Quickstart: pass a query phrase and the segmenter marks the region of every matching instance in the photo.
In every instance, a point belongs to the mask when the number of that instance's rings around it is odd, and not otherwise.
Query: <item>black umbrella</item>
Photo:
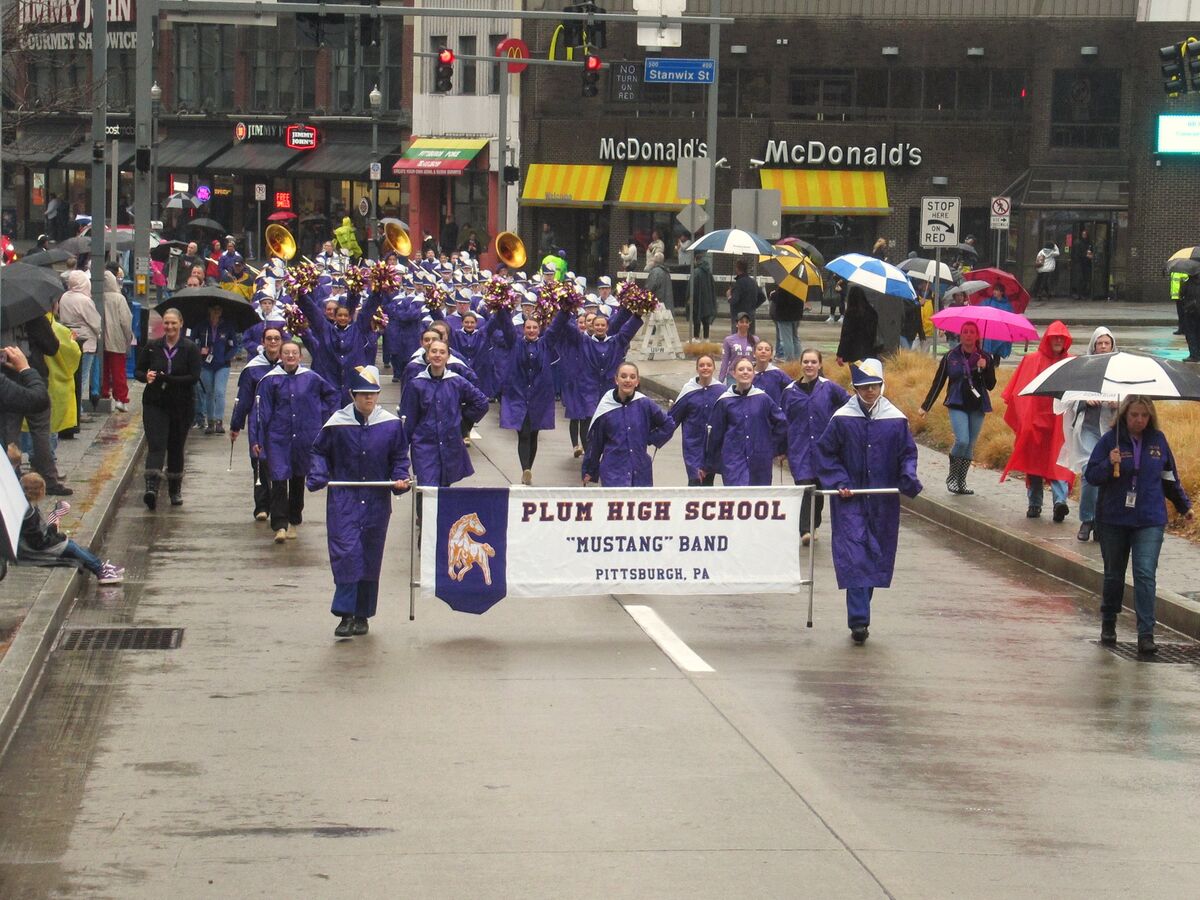
[[[177,308],[190,323],[207,318],[209,305],[220,304],[224,318],[240,331],[244,330],[261,321],[259,314],[249,301],[240,295],[217,287],[183,288],[154,308],[161,314],[172,308]]]
[[[185,242],[173,240],[160,241],[161,242],[150,250],[150,256],[153,260],[165,263],[169,257],[172,249],[177,248],[182,251],[186,249],[187,245]]]
[[[71,259],[74,255],[58,246],[50,249],[34,252],[23,257],[20,261],[32,266],[51,266]]]
[[[1193,277],[1200,273],[1200,260],[1192,259],[1178,259],[1170,262],[1168,269],[1170,272],[1181,273]],[[27,256],[24,261],[29,261]]]
[[[226,233],[226,227],[211,218],[201,217],[186,222],[185,226],[191,228],[197,228],[209,230],[221,233]]]
[[[1019,394],[1025,395],[1062,397],[1074,394],[1089,395],[1084,397],[1069,396],[1065,399],[1084,399],[1105,397],[1119,399],[1132,395],[1139,395],[1157,399],[1184,400],[1200,400],[1200,368],[1183,363],[1129,352],[1115,352],[1068,358],[1049,367],[1029,383]]]
[[[971,256],[978,259],[979,253],[978,249],[972,245],[968,244],[960,243],[947,248],[951,253],[956,252],[961,256]]]
[[[300,225],[307,226],[325,224],[329,221],[326,216],[322,214],[311,214],[300,219]]]
[[[6,329],[21,325],[45,314],[65,291],[63,281],[56,273],[44,267],[18,262],[4,267],[0,282],[0,324]]]

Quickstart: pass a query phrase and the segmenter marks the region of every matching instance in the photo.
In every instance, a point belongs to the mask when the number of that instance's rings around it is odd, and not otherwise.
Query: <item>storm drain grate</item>
[[[100,627],[96,628],[65,628],[61,633],[56,649],[68,651],[174,650],[181,645],[184,629],[160,627]]]
[[[1123,658],[1136,661],[1171,664],[1200,664],[1200,644],[1169,644],[1157,643],[1158,652],[1151,656],[1142,656],[1138,654],[1136,642],[1119,642],[1114,646],[1100,645],[1111,652]]]

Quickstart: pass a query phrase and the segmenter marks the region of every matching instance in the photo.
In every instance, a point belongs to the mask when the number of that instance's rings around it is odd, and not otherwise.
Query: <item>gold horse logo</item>
[[[495,551],[490,544],[474,540],[473,535],[482,535],[487,532],[476,513],[470,513],[459,518],[449,530],[447,541],[448,569],[448,577],[461,582],[469,571],[476,565],[480,566],[486,586],[492,584],[489,562],[489,558],[495,556]]]

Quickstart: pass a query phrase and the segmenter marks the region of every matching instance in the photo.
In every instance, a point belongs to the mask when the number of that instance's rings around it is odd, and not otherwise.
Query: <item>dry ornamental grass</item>
[[[947,453],[954,441],[943,392],[923,422],[917,415],[932,382],[937,366],[937,359],[923,353],[903,351],[885,361],[886,397],[908,416],[912,431],[924,445]],[[1155,401],[1160,426],[1168,438],[1182,476],[1185,489],[1194,504],[1200,497],[1200,402]],[[1003,367],[997,372],[997,388],[991,393],[992,413],[987,415],[975,449],[975,465],[998,470],[1003,469],[1013,449],[1013,434],[1002,418],[1007,407],[1001,395],[1015,371],[1013,367]],[[1170,507],[1171,522],[1168,531],[1186,536],[1193,541],[1200,541],[1200,521],[1175,520],[1174,509]],[[849,389],[849,367],[840,367],[826,355],[825,375]],[[794,379],[801,371],[798,363],[787,363],[782,366]]]

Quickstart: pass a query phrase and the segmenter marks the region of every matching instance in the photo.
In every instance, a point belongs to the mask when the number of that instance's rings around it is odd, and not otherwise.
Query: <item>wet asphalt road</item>
[[[278,548],[250,517],[248,465],[240,442],[229,475],[227,443],[200,435],[190,443],[185,508],[148,514],[131,492],[107,547],[130,571],[124,589],[91,589],[68,624],[138,623],[186,627],[185,643],[175,652],[54,653],[37,703],[0,766],[0,897],[114,897],[817,897],[1195,897],[1199,877],[1200,668],[1124,661],[1093,643],[1099,625],[1081,593],[907,514],[895,589],[877,594],[871,640],[861,649],[850,645],[824,539],[818,542],[816,628],[805,630],[803,598],[625,597],[623,603],[649,605],[716,672],[681,673],[611,597],[503,602],[481,619],[419,601],[416,622],[407,622],[408,498],[395,502],[381,613],[367,638],[334,641],[321,495],[311,495],[300,539]],[[494,410],[473,453],[479,485],[501,484],[518,476],[512,435],[496,431]],[[576,471],[561,427],[542,439],[536,483],[568,483]],[[677,442],[655,459],[659,484],[682,482]]]

